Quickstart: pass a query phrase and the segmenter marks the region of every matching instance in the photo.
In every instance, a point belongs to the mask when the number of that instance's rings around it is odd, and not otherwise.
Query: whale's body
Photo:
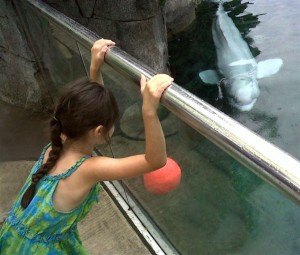
[[[252,54],[247,44],[243,39],[239,31],[232,20],[224,10],[223,5],[220,3],[212,28],[212,34],[214,43],[216,48],[218,72],[214,70],[207,70],[199,73],[200,78],[206,83],[211,84],[219,84],[221,79],[226,79],[225,86],[226,97],[229,103],[234,107],[242,111],[248,111],[252,109],[260,93],[258,85],[258,79],[269,76],[278,72],[282,64],[282,59],[270,59],[257,63]]]

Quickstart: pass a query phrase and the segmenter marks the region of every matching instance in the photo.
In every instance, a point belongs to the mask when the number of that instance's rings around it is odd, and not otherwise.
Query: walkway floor
[[[10,106],[0,101],[0,116],[1,120],[0,125],[0,195],[0,226],[18,193],[26,179],[30,170],[39,154],[42,147],[48,141],[44,132],[38,132],[46,127],[46,116],[42,116],[38,114],[33,114],[22,109]],[[85,219],[79,224],[79,231],[84,244],[91,255],[146,255],[151,254],[139,237],[127,221],[107,193],[103,191],[99,202]]]

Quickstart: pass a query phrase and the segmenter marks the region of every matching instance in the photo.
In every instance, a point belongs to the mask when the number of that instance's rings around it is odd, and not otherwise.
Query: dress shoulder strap
[[[46,145],[43,149],[41,154],[39,158],[39,161],[42,161],[44,158],[45,154],[47,150],[51,145],[51,143],[50,143]]]
[[[48,175],[44,176],[43,180],[51,180],[53,181],[67,178],[68,177],[74,172],[75,172],[82,163],[87,159],[91,157],[86,155],[81,158],[71,167],[65,172],[57,175]]]
[[[39,157],[36,163],[33,167],[31,171],[31,174],[34,174],[41,166],[43,162],[44,157],[47,150],[51,145],[51,143],[48,144],[43,148],[42,152]]]

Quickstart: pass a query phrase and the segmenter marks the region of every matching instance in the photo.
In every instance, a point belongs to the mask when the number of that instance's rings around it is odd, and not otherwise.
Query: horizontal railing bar
[[[161,101],[163,105],[185,122],[253,172],[271,184],[278,189],[290,196],[291,199],[300,204],[300,162],[287,153],[272,144],[231,118],[195,96],[173,82],[173,85],[167,89],[163,96]],[[99,36],[47,5],[37,0],[26,0],[30,5],[49,20],[55,23],[77,41],[87,48],[91,47],[95,40],[99,39]],[[155,72],[150,68],[141,63],[117,47],[114,47],[107,52],[105,62],[114,69],[126,76],[138,84],[141,72],[148,77],[154,76]]]

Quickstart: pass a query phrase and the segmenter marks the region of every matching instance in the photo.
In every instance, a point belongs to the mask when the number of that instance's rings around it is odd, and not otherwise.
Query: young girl
[[[51,133],[51,143],[45,147],[39,159],[36,163],[9,214],[0,232],[0,254],[6,255],[15,254],[21,255],[38,254],[87,254],[78,236],[77,223],[84,218],[91,209],[98,197],[99,187],[98,182],[128,178],[152,171],[166,165],[166,149],[164,135],[156,112],[162,93],[172,83],[173,79],[167,75],[159,74],[148,80],[142,74],[140,82],[143,101],[142,108],[146,140],[145,154],[123,158],[91,157],[95,145],[109,141],[114,131],[114,124],[118,116],[118,108],[114,97],[110,91],[102,85],[103,83],[100,70],[104,62],[104,56],[109,47],[114,45],[113,41],[101,39],[94,44],[91,50],[90,81],[75,85],[65,92],[58,102],[54,115],[50,123]]]

